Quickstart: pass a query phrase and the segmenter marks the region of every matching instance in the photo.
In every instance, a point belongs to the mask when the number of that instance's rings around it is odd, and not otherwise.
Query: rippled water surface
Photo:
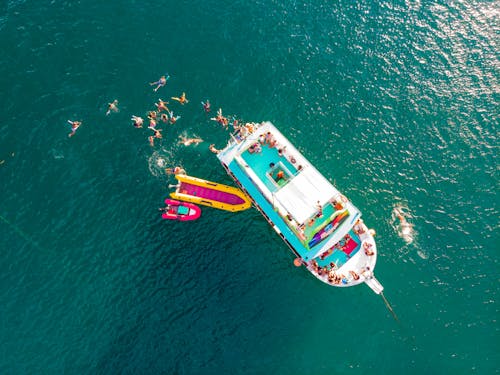
[[[494,1],[253,1],[21,1],[7,0],[0,4],[0,98],[3,106],[0,115],[0,258],[2,269],[0,287],[0,373],[199,374],[436,374],[444,372],[490,374],[499,369],[498,210],[499,41],[499,7]],[[183,165],[191,175],[224,183],[232,183],[207,146],[223,147],[228,135],[203,113],[200,102],[208,98],[216,108],[245,120],[274,122],[320,170],[362,210],[366,223],[377,231],[379,258],[376,273],[400,321],[396,323],[380,298],[364,286],[339,290],[325,285],[294,265],[291,253],[255,209],[236,214],[203,208],[202,218],[192,223],[162,222],[157,211],[169,192],[165,167]],[[163,139],[149,146],[149,129],[135,129],[129,120],[132,114],[144,117],[157,99],[177,96],[186,91],[189,104],[170,103],[170,108],[182,118],[173,126],[163,126]],[[189,148],[177,143],[181,134],[202,137],[206,142]],[[172,78],[155,94],[149,83],[168,72]],[[400,209],[411,229],[411,241],[405,235],[396,213]],[[68,119],[83,121],[75,136],[69,139]],[[106,116],[107,103],[118,98],[120,111]]]

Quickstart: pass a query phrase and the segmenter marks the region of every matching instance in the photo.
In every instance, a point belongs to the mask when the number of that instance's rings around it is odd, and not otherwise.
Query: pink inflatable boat
[[[175,200],[169,199],[165,199],[166,207],[162,209],[163,211],[162,217],[163,219],[184,221],[195,220],[199,218],[201,214],[201,209],[196,205],[192,203],[186,202],[182,202]]]

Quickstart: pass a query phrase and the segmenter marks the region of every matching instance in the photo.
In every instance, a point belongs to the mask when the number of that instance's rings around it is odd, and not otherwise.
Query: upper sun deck
[[[237,135],[217,157],[227,166],[264,212],[279,229],[288,241],[297,243],[297,239],[301,246],[293,245],[294,249],[305,259],[312,259],[330,248],[338,242],[347,234],[361,214],[357,208],[348,200],[318,171],[303,156],[271,123],[267,122],[246,130],[246,134]],[[280,220],[272,220],[271,210],[279,215]],[[268,205],[262,204],[262,200],[267,201]],[[291,241],[291,237],[295,237],[295,241]]]

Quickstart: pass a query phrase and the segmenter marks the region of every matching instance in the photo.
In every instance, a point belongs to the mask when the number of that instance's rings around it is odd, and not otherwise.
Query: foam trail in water
[[[168,150],[164,148],[154,151],[148,159],[148,167],[152,175],[158,177],[167,176],[166,170],[173,168],[179,164],[175,155],[176,149],[172,148]]]

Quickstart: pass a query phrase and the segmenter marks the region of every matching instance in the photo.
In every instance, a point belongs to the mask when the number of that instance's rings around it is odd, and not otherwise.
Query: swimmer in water
[[[132,114],[131,120],[133,123],[134,127],[138,128],[142,128],[144,120],[140,117],[133,115]]]
[[[183,105],[189,102],[186,98],[186,95],[184,91],[180,97],[171,97],[172,100],[176,100],[177,101],[182,105]]]
[[[153,147],[154,147],[154,138],[153,136],[149,136],[148,138],[150,146]]]
[[[109,103],[108,104],[108,109],[106,113],[106,115],[108,115],[112,112],[118,112],[119,110],[117,106],[118,104],[118,100],[115,99],[113,102]]]
[[[155,129],[157,124],[156,120],[152,118],[149,119],[149,124],[148,128],[153,129]]]
[[[71,133],[68,134],[68,137],[72,137],[76,132],[76,131],[79,127],[81,124],[81,122],[79,121],[74,121],[68,120],[68,122],[71,126]]]
[[[214,144],[210,144],[209,146],[209,150],[214,153],[217,154],[221,152],[221,150],[217,149]]]
[[[161,129],[152,129],[154,132],[154,138],[162,139]]]
[[[168,102],[166,102],[161,99],[159,99],[158,103],[155,103],[155,105],[157,108],[158,112],[164,111],[169,112],[169,110],[167,106]]]
[[[411,224],[406,220],[404,212],[401,206],[396,206],[393,211],[393,216],[394,216],[399,220],[399,224],[398,235],[405,240],[408,244],[412,242],[413,242],[413,225]]]
[[[212,117],[211,120],[218,122],[221,125],[226,129],[228,128],[229,120],[225,117],[222,114],[222,110],[220,107],[218,111],[217,110],[217,115],[216,117]]]
[[[155,92],[161,87],[165,86],[169,78],[170,78],[168,74],[161,76],[159,80],[155,82],[151,82],[150,84],[151,86],[156,85],[158,85],[154,89]]]
[[[172,174],[177,175],[186,175],[186,171],[181,166],[177,166],[174,168],[169,168],[165,169],[165,172],[170,175]]]
[[[177,120],[181,118],[181,116],[174,116],[173,111],[170,111],[169,114],[170,118],[169,119],[171,125],[175,124]]]
[[[180,139],[179,144],[182,144],[186,146],[190,146],[192,144],[197,145],[202,142],[203,142],[203,139],[199,138],[187,138],[186,136],[180,135],[179,137]]]
[[[211,109],[211,106],[209,101],[208,99],[204,102],[202,101],[201,103],[205,112],[205,113],[209,113]]]
[[[155,129],[155,128],[157,124],[157,113],[154,111],[150,111],[147,116],[149,120],[149,126],[147,126],[151,129]]]

